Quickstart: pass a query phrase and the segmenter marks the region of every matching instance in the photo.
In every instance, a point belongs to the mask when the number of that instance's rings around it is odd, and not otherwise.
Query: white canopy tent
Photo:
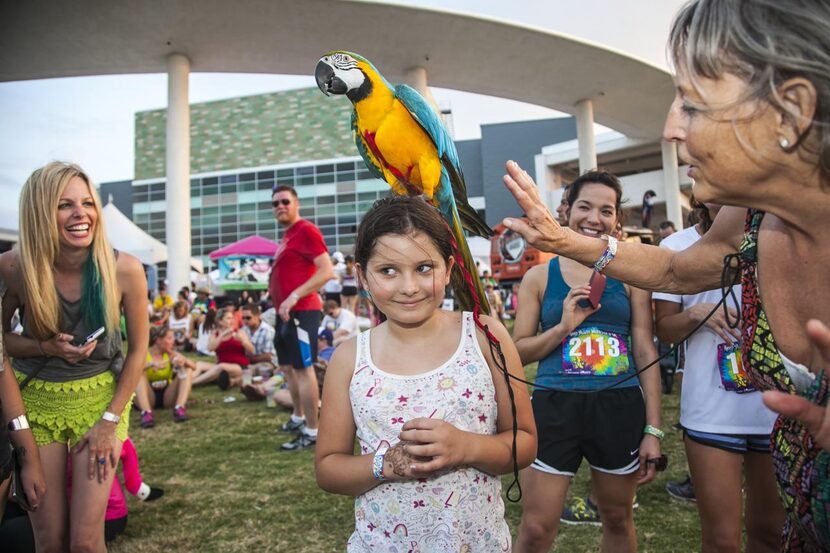
[[[136,225],[110,201],[103,209],[103,216],[108,238],[115,249],[126,252],[136,257],[144,264],[153,266],[168,260],[168,248],[164,243],[152,237]],[[190,257],[190,266],[200,272],[204,271],[203,263],[199,259]]]

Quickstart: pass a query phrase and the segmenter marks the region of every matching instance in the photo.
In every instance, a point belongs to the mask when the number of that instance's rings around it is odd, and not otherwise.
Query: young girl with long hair
[[[317,483],[326,491],[355,497],[355,530],[348,542],[347,551],[402,550],[509,551],[511,538],[504,516],[499,475],[512,471],[513,420],[510,395],[514,396],[517,427],[516,453],[519,466],[527,466],[535,455],[535,431],[526,387],[499,371],[485,335],[477,329],[471,313],[454,313],[440,309],[454,264],[449,231],[436,210],[418,198],[392,197],[377,201],[360,224],[355,251],[357,276],[387,321],[340,345],[328,366],[316,453]],[[518,377],[523,369],[505,327],[495,319],[482,316],[481,320],[499,338],[509,372]],[[354,436],[360,441],[360,454],[354,455]]]
[[[6,417],[16,421],[17,433],[32,433],[23,458],[41,461],[24,473],[23,482],[34,482],[34,511],[30,514],[39,551],[91,550],[104,551],[104,515],[114,472],[127,431],[130,400],[143,367],[148,336],[147,287],[141,262],[127,254],[113,252],[104,230],[100,199],[86,174],[76,165],[55,161],[33,172],[23,187],[20,200],[20,247],[0,256],[0,273],[9,287],[3,299],[3,326],[8,329],[13,312],[21,308],[23,335],[6,332],[4,336],[14,370],[0,372],[0,395]],[[67,455],[72,457],[74,490],[69,502],[66,493]],[[125,315],[129,348],[123,356],[119,320],[122,308]],[[100,328],[104,333],[84,344],[84,339]],[[20,381],[28,381],[22,392],[19,387]],[[43,482],[49,494],[42,494]]]

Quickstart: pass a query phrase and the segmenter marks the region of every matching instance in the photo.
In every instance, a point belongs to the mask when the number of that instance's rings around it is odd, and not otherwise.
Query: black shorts
[[[322,319],[322,312],[315,310],[291,311],[291,319],[284,321],[277,315],[274,343],[280,366],[291,366],[296,369],[303,369],[312,365],[317,359],[317,337],[318,329]],[[308,333],[311,356],[311,363],[304,362],[300,348],[296,325],[294,319],[298,322],[300,327]]]
[[[343,286],[341,293],[344,296],[348,296],[348,297],[357,295],[358,291],[356,286],[350,286],[346,285],[348,286]]]
[[[574,476],[584,457],[593,469],[610,474],[627,475],[639,470],[639,449],[646,421],[644,397],[640,388],[635,386],[592,393],[538,390],[532,394],[532,405],[538,433],[538,450],[537,457],[531,466],[536,469],[551,474]]]

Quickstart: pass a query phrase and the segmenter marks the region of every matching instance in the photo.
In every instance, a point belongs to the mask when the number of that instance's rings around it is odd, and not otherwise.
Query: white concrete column
[[[179,54],[172,54],[167,58],[168,80],[168,104],[166,126],[166,241],[168,248],[167,277],[169,294],[173,295],[183,286],[190,284],[191,230],[190,207],[190,116],[188,95],[190,63],[186,56]]]
[[[407,70],[405,76],[405,83],[412,87],[422,95],[428,102],[436,113],[441,117],[441,110],[434,98],[428,86],[428,77],[426,69],[420,65]]]
[[[586,99],[579,102],[575,105],[575,113],[577,136],[579,151],[579,173],[582,174],[586,172],[597,168],[597,163],[596,146],[594,132],[594,118],[592,100]]]
[[[667,220],[672,221],[677,229],[681,229],[685,226],[683,225],[682,204],[678,168],[678,159],[676,143],[663,140],[661,140],[661,150],[663,166],[663,172],[664,190],[666,201],[666,206]]]

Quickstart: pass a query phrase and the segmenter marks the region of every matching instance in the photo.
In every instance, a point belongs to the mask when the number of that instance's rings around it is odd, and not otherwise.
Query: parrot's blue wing
[[[474,234],[485,237],[491,237],[493,232],[469,204],[464,177],[455,145],[438,116],[425,99],[413,88],[404,84],[400,84],[395,87],[395,96],[407,109],[431,139],[435,146],[443,167],[441,188],[435,193],[442,211],[449,217],[451,211],[450,204],[454,203],[463,227]]]
[[[460,164],[454,143],[438,116],[422,95],[408,85],[400,84],[395,87],[395,96],[408,110],[432,140],[438,152],[439,158],[448,160],[460,172]]]
[[[385,180],[382,169],[371,154],[362,136],[359,135],[357,124],[357,114],[353,109],[351,117],[351,126],[354,142],[370,173],[375,177],[381,180]]]

